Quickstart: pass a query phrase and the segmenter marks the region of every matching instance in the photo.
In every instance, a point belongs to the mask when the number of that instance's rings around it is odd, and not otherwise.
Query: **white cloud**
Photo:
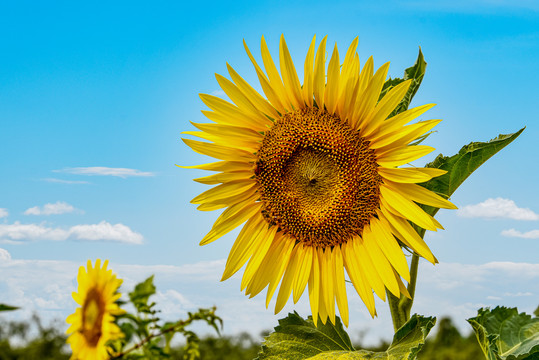
[[[517,230],[513,229],[508,229],[510,230],[502,230],[501,235],[508,237],[515,237],[529,239],[538,239],[539,237],[539,230],[533,230],[526,232],[523,233]]]
[[[53,204],[49,202],[42,207],[36,206],[28,209],[23,213],[26,215],[55,215],[74,212],[76,209],[71,205],[65,202],[59,201]]]
[[[516,220],[521,220],[534,221],[539,220],[539,214],[538,214],[527,208],[519,208],[513,200],[501,198],[490,198],[478,204],[465,206],[457,211],[457,214],[462,217],[468,217],[472,218],[476,217],[485,218],[506,218]]]
[[[200,307],[217,306],[217,315],[224,319],[224,334],[236,334],[244,330],[256,337],[263,330],[270,330],[289,312],[295,310],[305,317],[311,312],[306,292],[295,306],[290,299],[281,314],[273,315],[276,293],[268,310],[265,306],[265,291],[250,300],[240,291],[241,273],[224,282],[219,281],[225,265],[225,259],[180,265],[132,265],[111,263],[108,267],[124,281],[120,290],[124,294],[131,291],[135,284],[154,274],[157,293],[152,299],[156,302],[164,321],[172,321],[185,318],[188,311],[194,312]],[[536,299],[539,294],[539,264],[504,262],[495,262],[479,265],[452,263],[442,263],[435,266],[421,260],[413,312],[428,316],[451,316],[461,331],[468,334],[471,330],[465,319],[476,315],[479,307],[500,305],[518,307],[520,311],[533,312],[537,306]],[[77,269],[83,264],[70,261],[12,260],[8,262],[0,262],[0,287],[3,302],[24,307],[20,311],[3,314],[8,320],[27,318],[35,311],[42,317],[65,319],[77,307],[71,296],[71,292],[76,290]],[[350,313],[350,325],[348,332],[354,341],[360,331],[368,330],[363,340],[366,344],[376,345],[381,338],[389,340],[393,330],[387,303],[376,300],[378,318],[372,319],[352,286],[348,284],[347,288]],[[200,326],[201,335],[213,332],[208,326]],[[43,278],[47,279],[47,286],[43,285]]]
[[[72,184],[90,184],[90,182],[86,181],[78,181],[68,180],[53,178],[44,178],[40,180],[53,183]]]
[[[77,225],[70,228],[69,233],[73,238],[81,240],[88,240],[92,241],[101,240],[106,240],[136,244],[142,244],[143,239],[142,235],[133,231],[127,226],[119,223],[114,225],[104,221],[103,221],[98,224],[86,225]]]
[[[0,241],[11,243],[32,240],[42,240],[63,241],[71,239],[94,241],[110,241],[137,244],[141,244],[143,240],[143,235],[133,231],[127,226],[120,223],[113,225],[105,221],[103,221],[98,224],[82,225],[75,225],[67,230],[60,228],[54,228],[48,227],[44,224],[22,224],[18,221],[13,224],[0,224]]]
[[[11,260],[11,256],[9,252],[6,250],[2,248],[0,248],[0,261],[7,261]]]
[[[0,218],[7,217],[9,214],[8,210],[5,208],[0,208]]]
[[[54,170],[54,172],[60,172],[81,175],[96,176],[112,176],[124,178],[131,177],[144,177],[155,176],[155,174],[151,172],[146,172],[135,169],[125,168],[96,167],[76,167],[74,168],[67,168],[60,170]]]

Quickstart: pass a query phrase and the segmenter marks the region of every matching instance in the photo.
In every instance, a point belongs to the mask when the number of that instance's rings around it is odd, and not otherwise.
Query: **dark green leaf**
[[[280,359],[300,360],[305,359],[315,360],[328,359],[348,359],[361,360],[365,359],[410,360],[415,359],[423,344],[428,333],[435,323],[435,318],[427,318],[415,315],[394,335],[393,342],[385,352],[375,352],[363,350],[354,350],[348,335],[345,331],[339,318],[336,318],[336,324],[332,325],[329,321],[324,325],[319,322],[316,328],[313,323],[311,318],[304,320],[295,312],[280,320],[278,325],[273,333],[266,337],[259,355],[260,360],[269,359],[273,360]]]
[[[539,305],[535,311],[534,310],[534,315],[537,317],[539,317]]]
[[[384,84],[380,97],[380,99],[392,88],[402,82],[409,79],[413,79],[409,89],[404,97],[390,115],[389,118],[408,109],[409,106],[414,96],[417,92],[419,88],[425,73],[427,64],[424,59],[421,49],[420,47],[418,57],[413,66],[405,69],[403,78],[388,79]]]
[[[150,306],[148,306],[148,300],[151,295],[155,294],[156,290],[155,285],[154,287],[153,280],[154,276],[152,275],[144,281],[136,285],[134,291],[129,293],[129,297],[134,306],[136,307],[139,312],[143,312],[148,313],[151,311]]]
[[[447,173],[422,184],[426,188],[448,199],[460,185],[480,166],[495,154],[509,144],[521,134],[524,129],[523,128],[513,134],[501,135],[487,142],[473,142],[465,146],[456,154],[450,157],[443,156],[442,154],[438,155],[434,161],[426,165],[426,167],[439,168],[447,171]],[[433,216],[439,209],[425,206],[426,212]]]
[[[11,305],[0,304],[0,311],[10,311],[19,309],[19,307],[9,306]]]
[[[478,315],[467,320],[473,328],[476,334],[477,339],[485,355],[485,358],[489,360],[510,360],[539,359],[539,318],[534,318],[524,313],[519,314],[516,308],[497,307],[493,310],[480,308],[478,311]]]

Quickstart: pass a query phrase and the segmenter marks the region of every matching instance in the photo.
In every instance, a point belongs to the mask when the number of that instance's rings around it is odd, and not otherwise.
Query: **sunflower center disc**
[[[100,292],[94,288],[89,291],[82,309],[83,314],[82,319],[82,328],[81,332],[86,339],[87,343],[94,347],[97,345],[102,334],[102,323],[105,310],[105,306],[101,298]]]
[[[256,178],[260,186],[261,198],[264,207],[263,212],[267,220],[306,245],[322,247],[333,246],[344,243],[352,237],[361,233],[363,228],[375,214],[379,206],[379,186],[381,179],[377,172],[377,165],[374,150],[369,147],[369,142],[337,117],[315,108],[308,108],[285,114],[265,135],[257,157]]]

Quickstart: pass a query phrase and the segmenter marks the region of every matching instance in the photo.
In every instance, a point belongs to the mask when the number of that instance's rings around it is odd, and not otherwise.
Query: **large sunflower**
[[[428,230],[442,228],[438,221],[423,211],[416,203],[445,208],[456,208],[452,203],[418,185],[446,171],[431,168],[399,167],[434,151],[430,146],[409,144],[433,128],[440,120],[429,120],[405,125],[431,108],[434,104],[420,106],[387,118],[407,93],[411,81],[405,81],[394,87],[379,100],[389,67],[387,62],[374,73],[372,57],[360,68],[356,37],[341,63],[336,45],[326,70],[326,37],[322,40],[315,54],[315,37],[311,43],[305,60],[303,86],[300,82],[284,39],[280,37],[280,76],[263,37],[260,45],[265,74],[245,44],[246,51],[255,68],[265,99],[227,64],[231,80],[216,74],[219,84],[231,101],[201,93],[201,100],[213,111],[202,111],[214,123],[192,124],[200,130],[185,132],[211,142],[182,139],[195,151],[223,161],[189,167],[219,172],[196,180],[201,183],[216,186],[193,199],[199,210],[208,211],[226,208],[200,244],[208,244],[246,222],[231,249],[222,280],[229,278],[247,263],[240,286],[251,298],[267,287],[266,307],[280,284],[274,312],[279,313],[292,293],[296,303],[307,286],[314,321],[335,321],[335,301],[344,323],[349,323],[344,269],[372,316],[376,314],[373,291],[385,301],[386,290],[397,296],[408,293],[401,279],[410,280],[408,265],[399,242],[435,264],[436,258],[408,221]]]
[[[112,270],[107,270],[108,260],[106,260],[101,269],[101,262],[97,258],[94,269],[89,259],[87,265],[87,270],[81,265],[77,278],[78,284],[78,292],[72,292],[73,299],[81,306],[65,320],[71,325],[67,331],[70,335],[67,341],[71,346],[73,353],[71,359],[105,360],[109,358],[108,352],[107,341],[124,337],[121,331],[114,321],[114,316],[124,313],[115,302],[122,296],[117,291],[123,281],[112,274]]]

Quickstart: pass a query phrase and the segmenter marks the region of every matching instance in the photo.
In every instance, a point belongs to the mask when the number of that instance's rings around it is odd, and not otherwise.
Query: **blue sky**
[[[328,35],[328,45],[337,42],[342,50],[358,35],[361,62],[373,55],[376,67],[391,60],[390,75],[396,77],[415,61],[420,45],[428,63],[427,74],[413,104],[438,103],[426,116],[444,120],[426,142],[438,150],[417,164],[421,165],[440,152],[451,156],[464,144],[527,128],[520,138],[489,161],[460,188],[452,199],[461,211],[440,211],[438,218],[447,230],[426,236],[441,265],[437,267],[422,267],[430,276],[438,270],[452,286],[445,288],[453,302],[444,307],[422,307],[435,316],[454,306],[453,316],[472,315],[476,305],[518,305],[524,310],[534,310],[539,296],[538,281],[522,282],[522,289],[515,288],[518,281],[489,272],[493,286],[470,289],[463,278],[451,278],[456,271],[442,271],[458,264],[471,271],[482,271],[487,264],[506,262],[537,273],[539,246],[539,200],[535,188],[539,178],[536,162],[539,134],[536,115],[539,51],[539,6],[534,1],[420,1],[407,2],[383,1],[376,3],[365,1],[301,2],[216,2],[200,5],[161,1],[152,6],[142,2],[47,3],[17,2],[0,5],[1,46],[0,75],[0,264],[5,275],[0,278],[0,302],[25,298],[43,298],[43,302],[24,300],[25,306],[60,318],[73,310],[69,302],[76,270],[64,279],[53,269],[74,269],[88,259],[107,258],[131,274],[142,265],[147,273],[162,271],[161,264],[181,269],[206,265],[217,273],[232,246],[235,232],[203,248],[197,245],[218,214],[198,212],[188,201],[206,188],[190,180],[202,173],[173,166],[208,162],[181,143],[180,132],[193,129],[188,121],[205,122],[198,93],[220,93],[213,73],[226,74],[226,61],[253,85],[257,79],[243,48],[243,38],[257,57],[261,35],[265,35],[271,52],[277,54],[279,36],[284,33],[294,61],[302,65],[311,37]],[[162,300],[186,311],[192,306],[212,306],[188,299],[194,285],[168,279],[162,286]],[[211,275],[200,289],[210,303],[212,291],[219,291],[224,302],[242,298],[238,284],[219,284]],[[65,298],[54,300],[54,293],[17,277],[18,273],[41,275],[49,269],[51,283],[65,284]],[[252,299],[252,312],[264,317],[266,329],[276,324],[277,318]],[[358,330],[380,322],[363,321],[367,310],[359,307],[356,320]],[[246,323],[236,322],[230,314],[229,329],[239,330]]]

